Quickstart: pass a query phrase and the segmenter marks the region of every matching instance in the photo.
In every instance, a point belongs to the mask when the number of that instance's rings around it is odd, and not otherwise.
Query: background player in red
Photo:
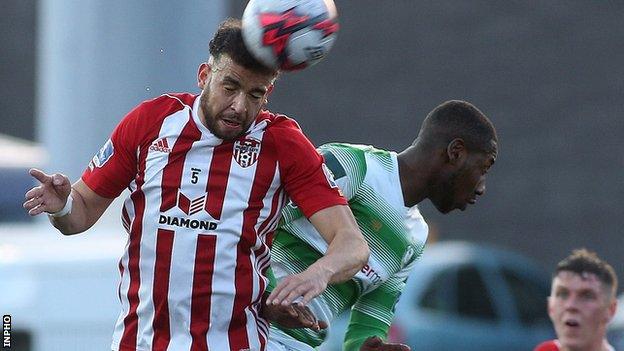
[[[558,339],[545,342],[536,347],[534,351],[613,351],[606,338],[606,329],[616,310],[617,277],[612,267],[595,254],[584,249],[580,249],[572,252],[570,256],[559,262],[555,271],[552,283],[551,294],[548,299],[548,312],[556,331]]]
[[[263,110],[278,73],[261,65],[249,54],[242,41],[240,21],[230,19],[221,24],[210,43],[210,59],[199,67],[198,84],[202,94],[168,94],[140,104],[122,120],[79,180],[72,185],[67,177],[58,173],[49,175],[35,169],[30,172],[41,184],[27,192],[24,206],[32,216],[47,212],[52,224],[66,235],[83,232],[95,223],[114,199],[126,188],[131,191],[122,208],[122,222],[129,235],[125,252],[120,261],[121,281],[119,291],[122,308],[113,336],[112,350],[264,350],[269,326],[260,309],[266,282],[265,274],[270,258],[269,249],[281,210],[290,197],[331,244],[326,256],[300,274],[289,276],[268,298],[269,303],[287,307],[297,298],[304,304],[323,291],[328,284],[346,280],[358,271],[368,259],[368,248],[349,209],[319,155],[292,119]]]

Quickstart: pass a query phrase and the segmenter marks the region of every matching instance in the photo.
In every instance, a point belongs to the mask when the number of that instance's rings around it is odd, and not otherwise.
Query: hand
[[[309,308],[295,303],[288,306],[266,304],[262,306],[262,312],[265,318],[282,326],[288,328],[309,328],[316,331],[327,328],[327,323],[323,321],[318,321],[316,317]]]
[[[330,278],[332,276],[332,272],[325,270],[322,265],[314,264],[304,271],[298,274],[286,276],[279,283],[269,296],[267,300],[267,304],[288,306],[297,301],[298,304],[305,306],[311,300],[323,292],[326,288]]]
[[[366,339],[360,348],[360,351],[409,351],[411,350],[409,346],[403,344],[399,344],[393,343],[392,344],[383,342],[382,339],[377,336],[373,336]]]
[[[29,172],[31,176],[38,180],[41,184],[28,191],[25,195],[25,200],[23,207],[27,210],[29,215],[34,216],[43,212],[54,213],[62,210],[66,203],[68,197],[71,191],[71,185],[67,176],[58,173],[51,175],[46,174],[40,170],[32,168]]]

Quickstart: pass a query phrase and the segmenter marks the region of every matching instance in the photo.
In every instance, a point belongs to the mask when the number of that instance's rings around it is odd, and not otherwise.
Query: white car
[[[92,229],[88,232],[76,236],[64,237],[43,219],[36,224],[0,226],[0,276],[3,289],[0,301],[0,312],[11,317],[11,349],[23,351],[63,351],[110,350],[113,329],[120,307],[117,292],[119,277],[118,265],[125,243],[125,233],[120,225],[115,231]]]

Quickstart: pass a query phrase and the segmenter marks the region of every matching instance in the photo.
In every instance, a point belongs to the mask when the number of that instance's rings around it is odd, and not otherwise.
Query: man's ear
[[[548,296],[547,299],[547,312],[551,320],[554,321],[553,310],[553,298],[552,296]]]
[[[447,146],[447,156],[449,160],[449,163],[453,164],[457,164],[462,163],[467,153],[464,140],[460,138],[454,138]]]
[[[612,298],[612,299],[605,315],[607,324],[611,321],[615,314],[617,310],[617,300],[616,298]]]
[[[209,76],[211,72],[211,67],[209,63],[205,62],[201,63],[198,68],[197,79],[197,84],[199,88],[203,90],[208,81]]]
[[[268,88],[264,98],[263,105],[263,106],[267,104],[268,102],[268,98],[271,93],[272,92],[274,88],[274,84],[270,84]]]

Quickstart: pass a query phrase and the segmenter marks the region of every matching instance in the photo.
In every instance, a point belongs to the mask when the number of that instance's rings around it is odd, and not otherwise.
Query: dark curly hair
[[[263,74],[276,74],[277,71],[264,65],[260,62],[249,52],[244,43],[242,35],[242,24],[240,19],[228,18],[221,23],[209,44],[209,52],[217,61],[224,53],[231,57],[233,61],[247,69]]]

